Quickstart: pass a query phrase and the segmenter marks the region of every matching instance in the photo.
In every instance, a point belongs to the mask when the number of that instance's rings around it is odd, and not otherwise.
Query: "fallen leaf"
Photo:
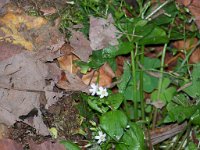
[[[78,72],[78,68],[75,66],[73,62],[76,60],[80,59],[79,58],[73,54],[67,54],[69,55],[65,55],[59,58],[58,59],[59,65],[61,69],[69,72],[75,74]]]
[[[18,118],[21,116],[26,116],[31,110],[35,109],[39,110],[40,102],[40,92],[43,91],[46,86],[45,79],[48,74],[48,66],[32,57],[31,53],[25,52],[26,53],[21,53],[7,59],[3,60],[0,64],[0,95],[1,99],[0,104],[0,122],[5,124],[9,126],[13,125],[17,121],[24,121]],[[47,135],[49,133],[45,132],[44,122],[43,124],[41,119],[39,127],[33,123],[32,126],[34,126],[39,133]],[[42,125],[43,129],[41,131],[40,128]],[[47,126],[46,129],[47,131]]]
[[[62,92],[58,93],[59,92],[53,92],[53,89],[55,85],[55,84],[52,80],[51,84],[45,87],[45,95],[47,103],[46,102],[45,109],[47,109],[52,105],[56,103],[62,96],[63,98],[63,93]]]
[[[47,21],[44,19],[40,17],[26,16],[28,15],[22,14],[16,14],[12,12],[8,12],[7,14],[0,18],[1,25],[0,29],[5,35],[4,37],[0,37],[5,39],[5,41],[18,45],[20,45],[27,49],[28,50],[33,50],[34,48],[34,47],[33,43],[29,40],[28,41],[20,31],[22,30],[26,30],[26,31],[34,28],[35,29],[40,27],[45,24],[46,24]],[[12,39],[10,38],[5,38],[8,37],[12,37]]]
[[[1,139],[0,142],[0,146],[1,150],[23,150],[23,149],[22,145],[21,145],[10,139]]]
[[[6,138],[10,137],[9,136],[9,130],[7,126],[7,125],[0,123],[0,140]]]
[[[179,125],[177,124],[167,125],[163,127],[157,128],[151,131],[150,133],[150,137],[152,145],[155,145],[165,140],[174,136],[183,131],[186,126],[187,126],[187,122],[185,122]]]
[[[188,51],[195,47],[198,41],[198,39],[196,38],[191,38],[189,39],[184,40],[186,41],[182,40],[179,40],[174,42],[173,45],[176,49],[180,50],[184,50],[184,48],[187,52]]]
[[[73,53],[77,56],[83,61],[87,62],[89,58],[89,57],[92,53],[92,48],[90,46],[90,41],[84,36],[82,32],[71,30],[72,35],[70,39],[69,38],[70,44],[74,49]]]
[[[120,33],[119,32],[115,26],[113,25],[114,21],[111,14],[110,13],[107,19],[107,20],[103,18],[96,18],[92,16],[90,18],[90,26],[89,33],[90,45],[93,50],[99,50],[105,48],[110,45],[114,46],[119,44],[117,39],[121,36],[120,35],[118,36],[116,35]]]
[[[199,0],[175,0],[178,2],[182,4],[188,8],[193,16],[195,17],[195,22],[197,25],[199,30],[200,28],[200,15],[199,17],[200,11],[200,5]]]
[[[111,68],[108,63],[105,63],[104,65],[100,67],[99,72],[97,72],[91,71],[84,75],[83,74],[82,81],[87,85],[89,85],[91,81],[91,83],[96,83],[98,78],[99,80],[99,85],[102,86],[107,86],[111,84],[112,82],[112,80],[115,76],[115,74]]]
[[[4,6],[11,1],[9,0],[0,0],[0,14],[3,14],[5,11]]]
[[[65,76],[66,74],[67,81],[61,80],[56,84],[58,87],[67,91],[81,91],[87,93],[89,93],[89,87],[85,84],[84,83],[77,75],[72,74],[67,71],[65,71]]]
[[[159,109],[161,109],[165,106],[165,102],[164,104],[163,102],[158,100],[158,101],[153,102],[150,104]]]
[[[58,11],[53,7],[48,7],[46,8],[40,8],[40,10],[43,14],[45,16],[51,15],[56,13]]]
[[[31,150],[66,150],[64,146],[65,145],[63,145],[59,143],[53,143],[50,141],[45,141],[44,143],[40,144],[36,144],[33,142],[29,142],[29,146]]]
[[[20,53],[23,52],[23,48],[21,46],[10,44],[12,43],[4,42],[0,42],[0,61],[1,61],[8,58]]]
[[[189,62],[189,63],[193,64],[198,63],[200,62],[200,48],[198,48],[194,51],[193,52],[190,57]]]

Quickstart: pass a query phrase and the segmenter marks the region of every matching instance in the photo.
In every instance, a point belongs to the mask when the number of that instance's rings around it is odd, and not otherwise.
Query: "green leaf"
[[[100,101],[98,104],[99,98],[94,99],[96,98],[88,98],[88,100],[87,101],[89,106],[93,109],[101,113],[104,113],[108,111],[109,109],[109,108],[102,105]]]
[[[105,62],[108,62],[112,69],[115,70],[116,70],[116,67],[115,58],[105,58],[103,55],[103,51],[101,50],[97,50],[99,51],[93,51],[93,52],[89,60],[88,65],[91,69],[92,68],[96,69],[103,65]]]
[[[190,96],[194,98],[196,98],[200,96],[200,89],[199,91],[200,83],[200,70],[199,72],[200,68],[200,62],[199,64],[195,64],[193,68],[192,75],[192,85],[184,89],[185,92]],[[186,84],[188,83],[183,83]]]
[[[199,106],[192,106],[188,107],[180,106],[176,104],[171,102],[171,103],[168,104],[167,107],[168,112],[170,120],[173,122],[178,121],[179,123],[185,120],[186,119],[190,119],[193,114],[197,111],[198,107]]]
[[[142,45],[157,44],[161,44],[168,43],[169,40],[164,30],[158,27],[154,27],[154,28],[151,33],[150,33],[146,36],[143,38],[139,40],[139,44]]]
[[[192,124],[199,125],[200,125],[200,110],[199,109],[191,116],[191,120]]]
[[[158,78],[153,77],[145,73],[144,72],[143,79],[143,88],[145,92],[150,93],[155,89],[157,88],[158,82]]]
[[[163,8],[165,12],[166,13],[159,16],[154,19],[153,19],[152,23],[153,22],[158,25],[159,25],[159,26],[164,24],[168,24],[173,21],[174,17],[176,16],[178,12],[175,2],[171,3],[168,3],[170,4],[164,6]]]
[[[120,93],[124,93],[124,92],[126,89],[131,78],[131,71],[130,64],[127,62],[125,62],[123,68],[124,72],[121,78],[121,81],[118,85],[119,91]]]
[[[118,46],[118,47],[113,46],[109,46],[109,47],[103,49],[103,54],[104,58],[114,58],[119,55],[122,55],[130,53],[133,49],[133,47],[134,47],[132,42],[123,42],[121,41]]]
[[[159,59],[155,58],[144,57],[144,68],[147,69],[155,69],[160,67],[160,63],[161,64]]]
[[[169,102],[171,101],[176,92],[176,88],[174,87],[168,87],[170,84],[170,80],[168,78],[164,78],[164,80],[163,80],[161,89],[160,98],[159,100],[163,101],[164,103]],[[154,91],[151,95],[151,99],[154,101],[157,101],[158,99],[157,100],[158,96],[158,90]]]
[[[160,94],[160,100],[165,103],[168,102],[170,102],[175,94],[176,92],[176,88],[174,87],[170,87],[166,89],[163,89],[161,93]],[[151,98],[153,101],[157,101],[158,93],[157,89],[156,91],[153,92],[151,96]]]
[[[105,100],[108,102],[108,106],[113,110],[115,110],[119,108],[124,99],[124,98],[123,94],[119,93],[117,93],[109,95],[109,97]]]
[[[126,128],[127,123],[128,119],[127,121],[127,117],[122,111],[118,110],[115,110],[117,111],[110,111],[104,114],[100,117],[100,125],[103,130],[112,138],[117,141],[119,141],[121,137],[124,133],[124,129]]]
[[[198,150],[198,149],[197,145],[192,142],[189,142],[189,143],[185,150]]]
[[[135,123],[131,123],[130,126],[130,128],[126,130],[126,131],[121,139],[119,144],[116,145],[116,150],[143,150],[145,149],[145,145],[143,130]]]
[[[67,150],[82,150],[78,147],[79,146],[71,142],[66,140],[59,141],[61,142],[59,143],[63,144],[66,149]]]

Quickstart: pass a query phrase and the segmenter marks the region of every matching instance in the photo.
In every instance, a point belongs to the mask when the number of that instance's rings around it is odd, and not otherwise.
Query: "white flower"
[[[101,96],[99,97],[102,98],[108,96],[108,93],[106,88],[100,87],[99,88],[97,92],[97,95]]]
[[[98,133],[99,135],[94,137],[96,138],[94,139],[98,140],[97,143],[100,144],[106,141],[106,134],[104,132],[104,135],[102,131],[99,131]]]
[[[91,90],[90,88],[89,91],[91,94],[92,95],[94,96],[97,92],[98,90],[98,83],[97,85],[93,83],[89,86],[91,86]]]

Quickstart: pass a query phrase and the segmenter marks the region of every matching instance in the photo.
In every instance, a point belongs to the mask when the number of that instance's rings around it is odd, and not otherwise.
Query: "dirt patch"
[[[61,139],[65,139],[78,142],[84,139],[84,137],[78,133],[80,126],[80,120],[79,116],[78,111],[76,108],[77,102],[72,98],[77,97],[75,98],[79,97],[78,95],[74,94],[71,95],[63,98],[60,101],[53,105],[47,110],[42,106],[41,105],[41,110],[44,122],[48,128],[50,128],[54,127],[57,129],[58,133],[58,138]],[[32,127],[22,122],[16,122],[9,130],[9,138],[14,140],[19,143],[23,145],[24,149],[29,149],[29,144],[27,144],[31,141],[33,141],[38,144],[39,144],[47,140],[49,140],[56,141],[50,136],[42,136],[37,134],[35,129]],[[31,119],[35,113],[33,109],[32,114],[31,113],[25,118]]]

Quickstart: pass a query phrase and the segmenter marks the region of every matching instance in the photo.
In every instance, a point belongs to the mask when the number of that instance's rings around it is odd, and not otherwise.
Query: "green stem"
[[[164,64],[165,55],[166,55],[167,44],[165,44],[162,52],[161,65],[160,72],[160,76],[158,86],[158,91],[157,100],[160,100],[160,96],[162,89],[163,78]],[[155,128],[157,118],[157,114],[158,112],[157,108],[155,108],[153,120],[153,126],[151,127]]]
[[[143,120],[145,120],[145,104],[144,100],[143,85],[143,71],[141,68],[140,77],[140,95],[141,109],[141,115]],[[141,65],[144,65],[144,46],[143,44],[141,48],[141,52],[142,54],[140,56],[140,61]]]
[[[138,118],[138,104],[137,100],[138,102],[137,97],[137,87],[136,74],[136,70],[135,55],[133,49],[131,52],[131,59],[132,71],[133,85],[133,95],[134,109],[134,117],[136,121]],[[137,55],[138,46],[137,42],[136,45],[136,53]]]

